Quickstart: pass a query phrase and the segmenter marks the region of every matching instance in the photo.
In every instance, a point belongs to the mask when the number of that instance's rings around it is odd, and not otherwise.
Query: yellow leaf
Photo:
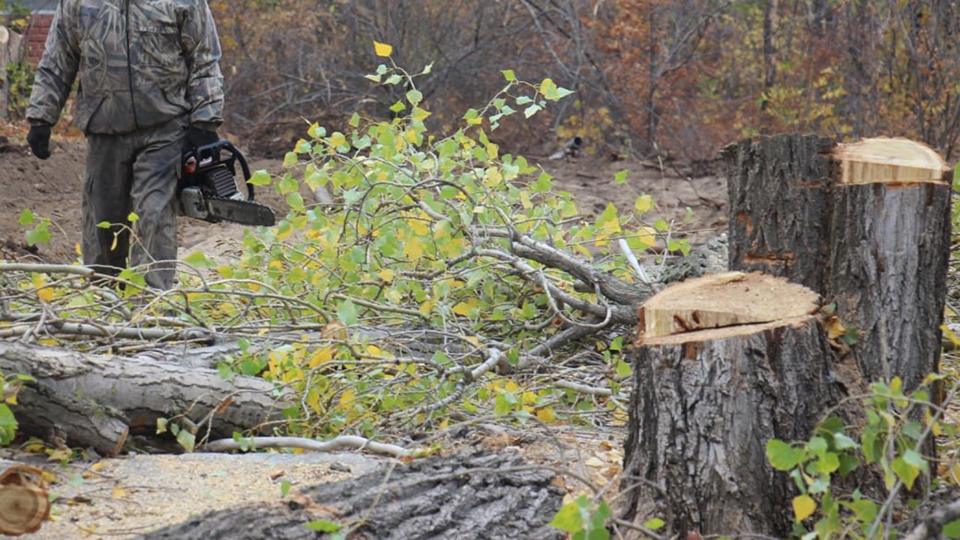
[[[391,269],[383,269],[376,273],[379,278],[383,281],[388,283],[393,281],[395,277],[396,273]]]
[[[653,205],[653,198],[649,195],[642,195],[636,199],[635,207],[638,212],[644,213],[652,209]]]
[[[375,54],[380,57],[390,57],[392,53],[392,46],[388,44],[385,44],[375,41],[374,40]]]
[[[795,515],[797,521],[802,521],[810,516],[815,512],[817,505],[813,499],[807,495],[801,495],[794,498],[792,502]]]
[[[507,392],[514,393],[515,393],[520,389],[519,385],[515,382],[511,380],[506,383],[506,384],[504,388]]]
[[[347,409],[355,401],[356,397],[352,390],[346,389],[341,395],[339,401],[341,408]]]
[[[34,274],[32,280],[33,286],[37,288],[36,294],[41,301],[48,304],[54,297],[54,292],[52,288],[43,286],[47,283],[43,274]]]
[[[463,316],[469,316],[472,310],[477,306],[478,302],[476,299],[468,301],[460,302],[454,306],[452,310],[455,314]]]
[[[382,354],[381,349],[378,347],[374,345],[368,345],[367,348],[367,354],[368,354],[372,356],[381,356]]]
[[[325,347],[325,348],[317,350],[311,357],[308,363],[308,368],[311,369],[315,368],[333,359],[334,348],[330,347]]]
[[[404,243],[403,253],[407,256],[409,260],[414,261],[419,260],[422,256],[424,252],[424,245],[418,238],[412,238]]]
[[[826,322],[826,327],[828,331],[828,339],[837,339],[846,334],[846,329],[840,321],[838,317],[834,316],[830,316]]]
[[[112,489],[112,498],[117,499],[123,499],[127,497],[128,493],[121,487],[117,486]]]
[[[642,227],[637,234],[639,242],[644,246],[649,248],[655,246],[656,242],[656,232],[653,228],[649,227]]]
[[[538,410],[536,414],[537,418],[542,422],[547,424],[556,422],[557,418],[553,409],[551,408],[544,408]]]

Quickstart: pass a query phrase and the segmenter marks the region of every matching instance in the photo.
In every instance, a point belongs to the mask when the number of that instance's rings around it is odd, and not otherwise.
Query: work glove
[[[185,137],[184,146],[185,150],[191,150],[196,148],[214,143],[221,140],[216,132],[195,126],[190,126]]]
[[[47,124],[32,124],[27,135],[27,141],[33,154],[39,159],[44,160],[50,157],[51,153],[49,147],[49,143],[51,135],[51,126]]]

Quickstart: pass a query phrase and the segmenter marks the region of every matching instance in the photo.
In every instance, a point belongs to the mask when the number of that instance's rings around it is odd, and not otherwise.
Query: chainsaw
[[[178,187],[178,195],[181,215],[214,223],[226,221],[253,226],[271,226],[275,224],[276,218],[274,211],[268,206],[254,202],[254,185],[247,182],[251,176],[248,165],[243,155],[227,139],[185,151],[182,158],[182,172]],[[239,163],[247,189],[246,196],[239,189],[235,180],[237,163]]]

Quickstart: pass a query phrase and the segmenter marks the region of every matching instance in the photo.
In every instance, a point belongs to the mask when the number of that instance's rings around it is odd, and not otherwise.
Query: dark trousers
[[[88,151],[86,165],[82,206],[82,232],[81,253],[84,264],[106,274],[116,275],[129,266],[144,274],[148,286],[159,289],[170,289],[174,284],[177,253],[177,205],[176,190],[179,173],[183,139],[188,121],[184,118],[127,134],[115,135],[87,134]],[[102,223],[109,223],[109,228],[98,227]]]

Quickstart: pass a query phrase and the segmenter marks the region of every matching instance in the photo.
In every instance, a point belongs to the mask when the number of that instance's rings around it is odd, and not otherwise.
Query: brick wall
[[[30,24],[23,33],[22,38],[22,42],[25,49],[26,58],[34,64],[38,63],[43,52],[46,38],[53,18],[53,14],[35,14],[30,17]]]

